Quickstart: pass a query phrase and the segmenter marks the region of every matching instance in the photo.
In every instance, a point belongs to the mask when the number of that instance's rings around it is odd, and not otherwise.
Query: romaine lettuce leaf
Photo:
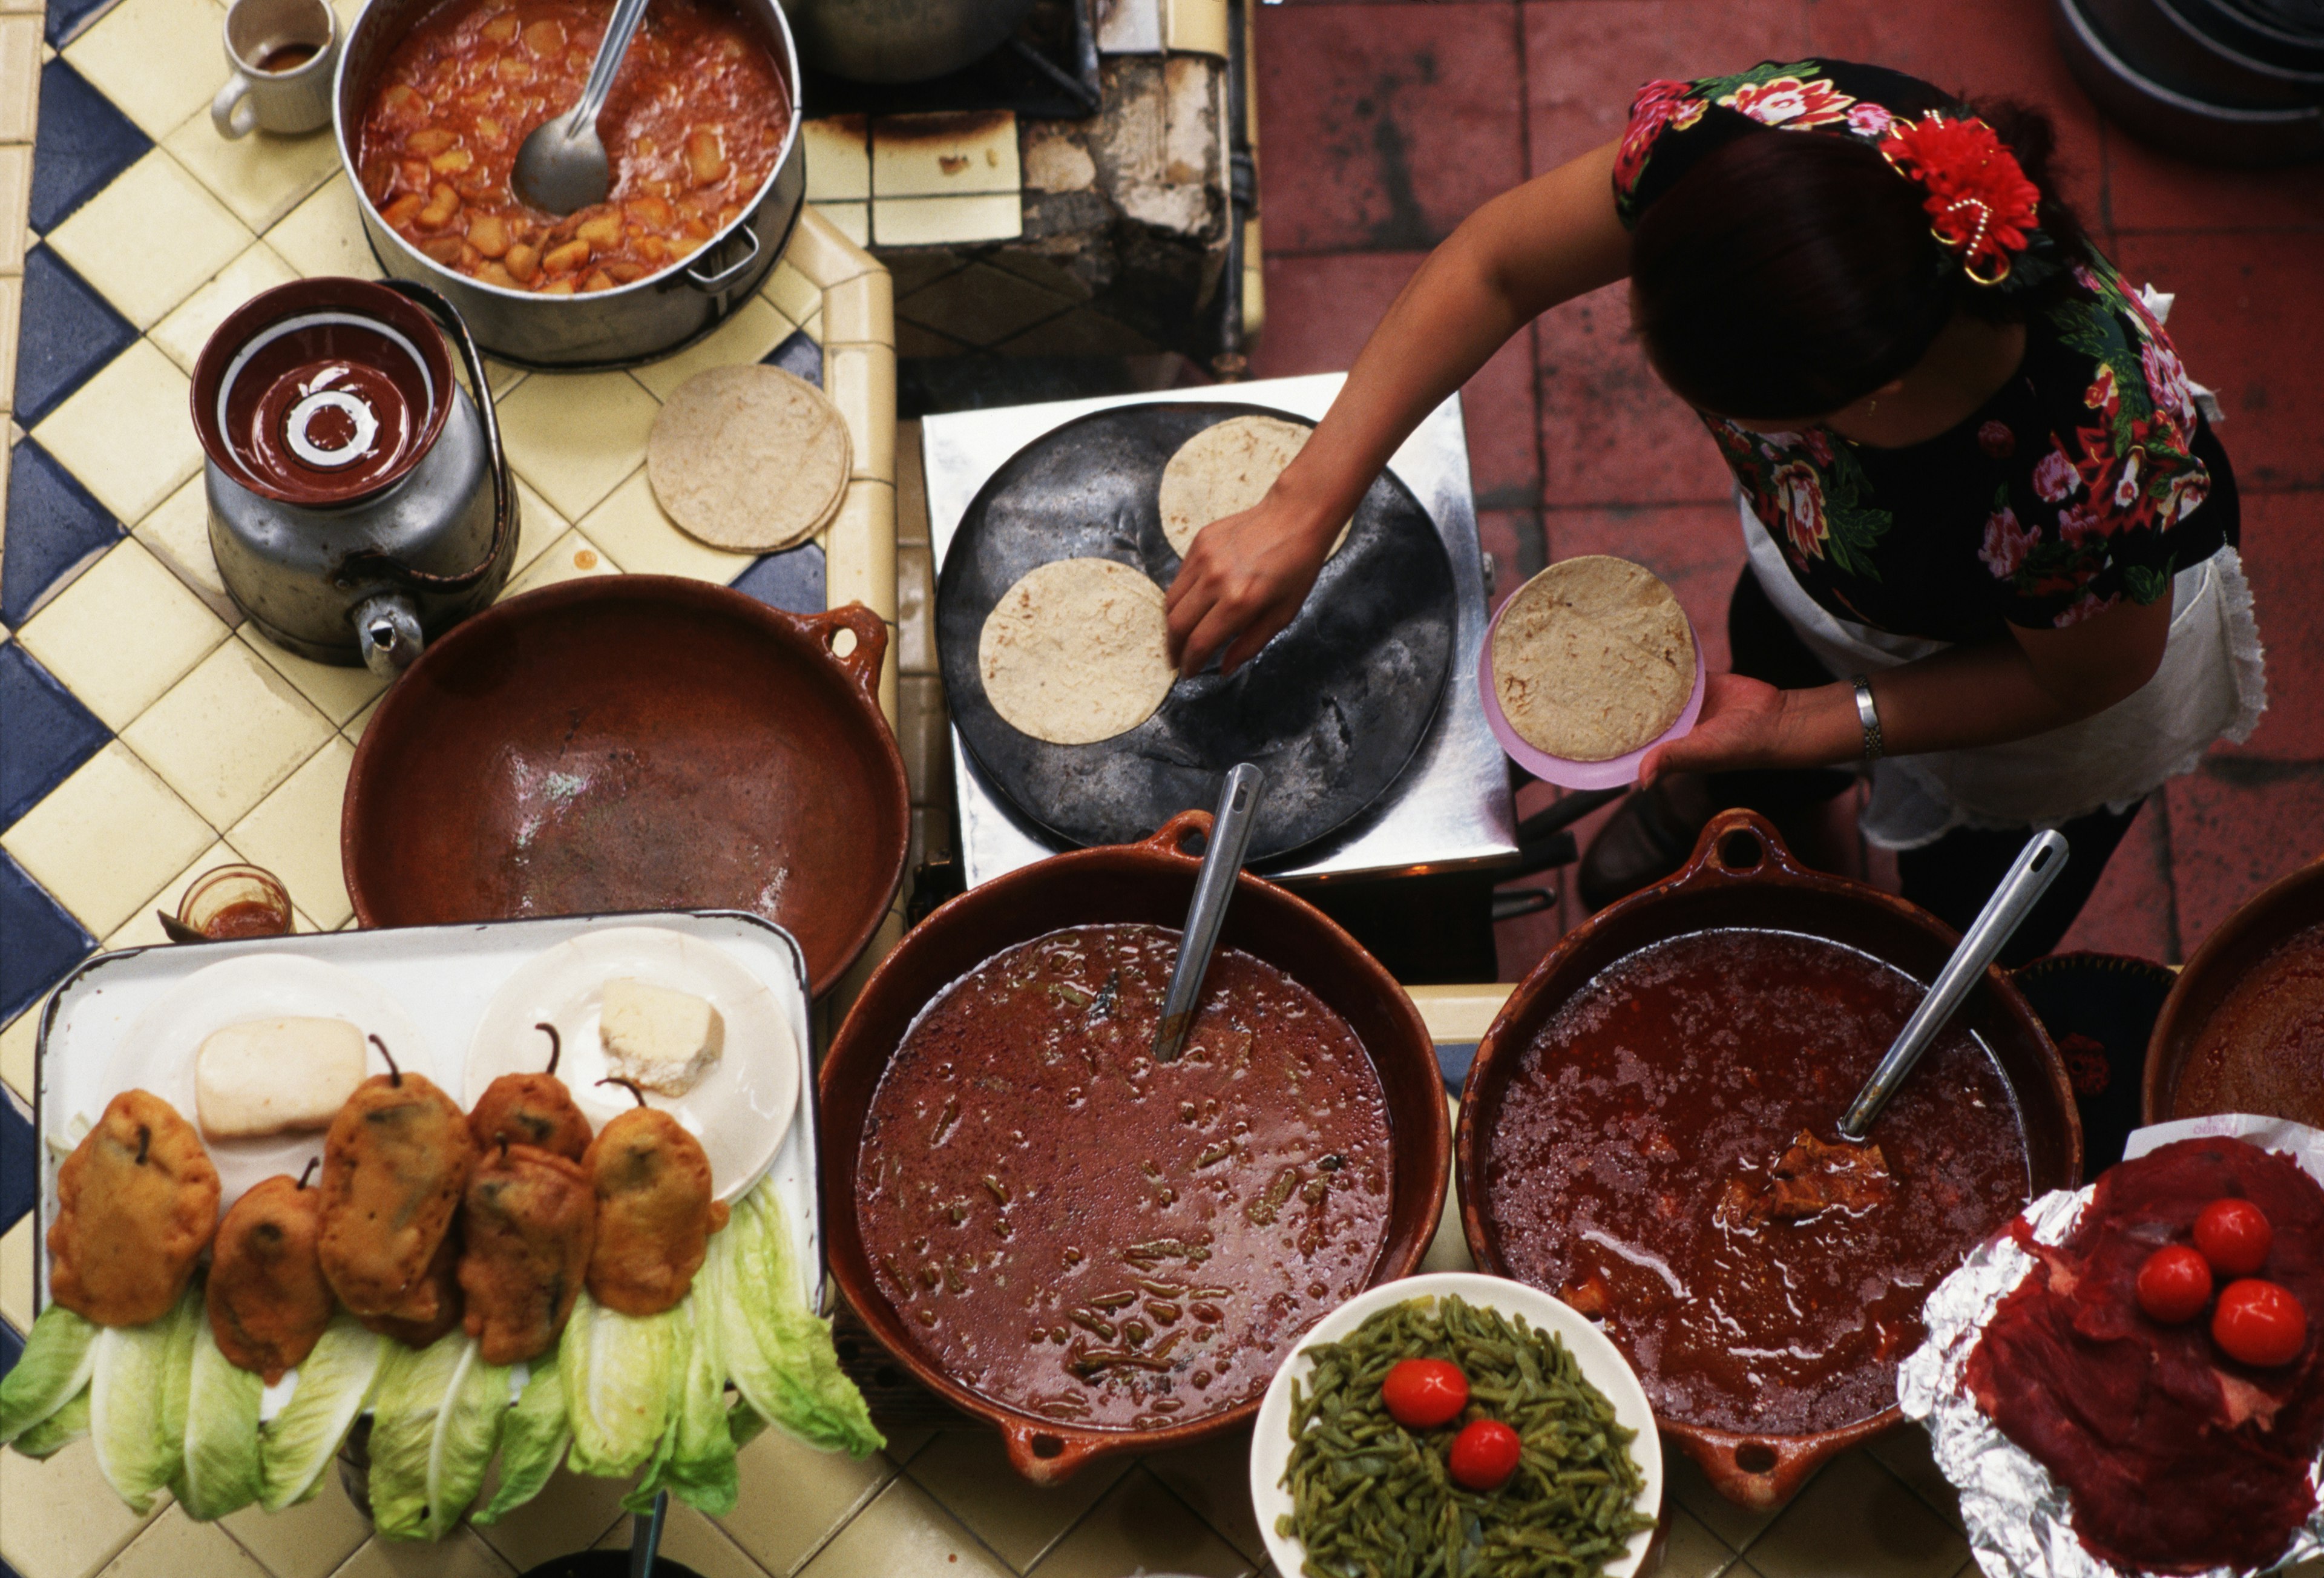
[[[17,1361],[0,1382],[0,1446],[14,1442],[25,1431],[63,1407],[87,1387],[94,1367],[96,1342],[103,1328],[60,1305],[52,1302],[34,1321]]]
[[[91,1433],[100,1472],[121,1499],[140,1515],[151,1510],[155,1494],[180,1477],[196,1329],[206,1321],[198,1285],[191,1286],[169,1315],[140,1327],[106,1329],[97,1342],[91,1380]]]
[[[576,1472],[624,1478],[653,1459],[669,1427],[677,1383],[681,1318],[676,1310],[648,1317],[634,1317],[602,1307],[585,1290],[578,1297],[560,1344],[560,1369],[564,1371],[568,1421],[574,1436],[569,1461]]]
[[[439,1539],[454,1528],[482,1486],[508,1410],[509,1370],[483,1361],[477,1342],[456,1329],[416,1354],[401,1349],[390,1357],[374,1398],[369,1487],[375,1526],[382,1536],[392,1539]]]
[[[710,1241],[721,1356],[736,1388],[754,1414],[809,1444],[861,1458],[886,1444],[872,1423],[861,1394],[840,1368],[828,1322],[814,1315],[800,1297],[798,1269],[780,1203],[770,1186],[763,1183],[734,1203],[729,1225]]]
[[[189,1516],[198,1520],[214,1520],[256,1500],[260,1490],[259,1410],[264,1385],[261,1376],[235,1366],[219,1349],[207,1316],[195,1324],[182,1473],[177,1481],[180,1500]]]
[[[733,1510],[737,1498],[736,1444],[729,1426],[724,1368],[718,1352],[714,1280],[707,1261],[687,1297],[672,1314],[679,1318],[682,1351],[677,1364],[672,1417],[646,1475],[623,1504],[635,1513],[650,1511],[655,1493],[667,1490],[702,1512],[719,1517]]]
[[[17,1436],[13,1444],[17,1453],[35,1460],[44,1459],[90,1432],[90,1390],[86,1385],[66,1405]]]
[[[268,1511],[281,1511],[318,1492],[323,1477],[372,1393],[387,1356],[390,1339],[364,1328],[353,1315],[340,1310],[296,1370],[291,1396],[260,1434],[261,1503]]]
[[[571,1439],[558,1348],[531,1361],[530,1373],[504,1425],[501,1449],[499,1484],[488,1505],[473,1516],[474,1523],[489,1524],[533,1499],[545,1487]]]

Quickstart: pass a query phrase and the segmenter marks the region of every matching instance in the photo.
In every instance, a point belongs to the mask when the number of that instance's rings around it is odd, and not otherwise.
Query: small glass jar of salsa
[[[419,20],[371,83],[356,143],[363,191],[391,229],[435,263],[491,285],[550,296],[604,291],[639,281],[680,263],[741,216],[772,171],[788,129],[791,105],[772,54],[752,23],[716,0],[654,0],[622,62],[597,125],[613,173],[608,200],[560,217],[530,208],[513,195],[510,172],[526,134],[576,101],[610,17],[611,0],[446,0]]]
[[[202,874],[190,885],[180,905],[177,917],[180,924],[213,941],[290,935],[294,922],[290,899],[281,882],[269,872],[248,864],[219,867]]]

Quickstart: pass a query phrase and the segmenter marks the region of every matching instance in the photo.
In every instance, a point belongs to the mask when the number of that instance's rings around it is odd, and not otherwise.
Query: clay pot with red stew
[[[1545,1288],[1597,1320],[1636,1366],[1660,1426],[1732,1501],[1763,1510],[1784,1504],[1823,1461],[1896,1425],[1895,1370],[1923,1338],[1918,1312],[1927,1291],[2034,1195],[2079,1181],[2082,1142],[2069,1078],[2038,1020],[2005,974],[1990,969],[1857,1148],[1840,1139],[1837,1121],[1949,957],[1956,934],[1903,899],[1804,868],[1757,816],[1732,810],[1714,818],[1680,873],[1603,910],[1567,935],[1516,990],[1479,1047],[1462,1108],[1455,1161],[1464,1231],[1480,1269]]]
[[[2142,1091],[2144,1121],[2149,1124],[2219,1112],[2246,1112],[2286,1118],[2313,1126],[2324,1125],[2324,860],[2282,878],[2246,902],[2210,934],[2181,972],[2151,1034]]]
[[[1277,1365],[1304,1331],[1354,1292],[1412,1273],[1437,1226],[1452,1147],[1446,1104],[1429,1034],[1406,994],[1351,937],[1296,896],[1241,874],[1182,1057],[1160,1065],[1150,1055],[1171,968],[1210,817],[1188,811],[1141,843],[1060,854],[989,882],[936,909],[879,966],[853,1006],[820,1072],[828,1260],[840,1288],[871,1330],[923,1386],[1001,1431],[1011,1466],[1035,1483],[1057,1482],[1099,1454],[1150,1452],[1214,1437],[1250,1420]]]

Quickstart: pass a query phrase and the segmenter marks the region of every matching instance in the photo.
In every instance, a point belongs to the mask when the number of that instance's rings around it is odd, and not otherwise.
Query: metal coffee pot
[[[491,603],[507,580],[518,536],[517,502],[481,356],[456,311],[436,291],[408,281],[327,277],[299,281],[254,296],[212,334],[194,368],[192,420],[204,448],[211,545],[224,584],[236,604],[268,639],[304,658],[393,676],[416,659],[427,640]],[[456,383],[446,338],[457,347],[469,388]]]

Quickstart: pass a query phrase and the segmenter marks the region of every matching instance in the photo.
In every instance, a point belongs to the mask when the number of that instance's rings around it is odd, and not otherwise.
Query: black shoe
[[[1673,774],[1653,787],[1630,793],[1592,840],[1577,867],[1576,891],[1588,909],[1593,912],[1638,890],[1674,874],[1685,863],[1711,813],[1705,784],[1693,774]]]

